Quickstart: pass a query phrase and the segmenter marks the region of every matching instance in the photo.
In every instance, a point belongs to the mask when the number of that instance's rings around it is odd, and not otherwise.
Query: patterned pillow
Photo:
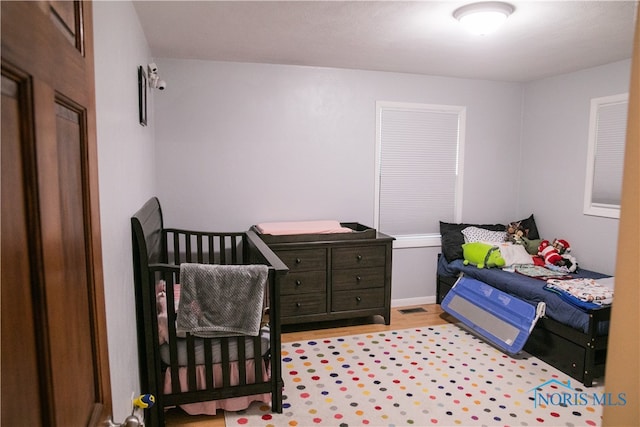
[[[461,231],[464,236],[465,243],[478,242],[504,242],[506,237],[506,232],[502,231],[493,231],[472,226],[466,228]]]
[[[504,224],[489,224],[455,223],[449,223],[440,221],[441,247],[442,252],[448,262],[451,262],[457,259],[463,259],[462,245],[465,243],[464,236],[461,231],[466,228],[472,226],[494,231],[505,231],[506,228]]]

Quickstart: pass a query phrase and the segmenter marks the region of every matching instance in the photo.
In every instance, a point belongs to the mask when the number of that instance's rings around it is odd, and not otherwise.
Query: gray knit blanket
[[[176,322],[177,332],[188,332],[199,337],[217,337],[243,335],[259,336],[265,286],[268,276],[268,267],[264,265],[223,265],[182,263],[180,269],[181,293]]]

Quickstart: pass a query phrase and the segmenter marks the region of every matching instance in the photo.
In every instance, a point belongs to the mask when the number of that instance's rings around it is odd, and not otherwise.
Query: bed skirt
[[[245,409],[254,401],[264,402],[266,404],[271,404],[271,393],[260,394],[217,400],[192,403],[180,405],[178,406],[189,415],[215,415],[218,409],[229,411],[237,411]],[[206,373],[204,365],[196,365],[196,383],[198,391],[206,389]],[[180,386],[182,393],[188,391],[187,380],[187,367],[180,367],[178,373],[180,382]],[[238,361],[230,363],[231,370],[230,377],[231,386],[239,384]],[[245,360],[247,375],[247,383],[255,382],[254,369],[254,359]],[[171,368],[167,368],[165,372],[164,381],[164,393],[168,395],[172,393],[171,378]],[[214,364],[214,385],[217,387],[222,387],[222,370],[220,364]],[[270,376],[270,370],[269,363],[260,359],[263,364],[263,376],[262,381],[268,381]]]

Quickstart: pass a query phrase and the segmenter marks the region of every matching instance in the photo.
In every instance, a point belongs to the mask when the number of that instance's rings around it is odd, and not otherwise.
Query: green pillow
[[[521,243],[525,248],[528,253],[532,255],[537,255],[538,253],[538,249],[542,240],[543,239],[529,239],[525,237],[521,237]]]
[[[464,264],[467,265],[471,264],[474,265],[478,268],[491,267],[498,267],[500,268],[505,266],[505,261],[502,257],[499,248],[496,246],[480,242],[475,242],[471,243],[467,243],[462,245],[464,260]]]

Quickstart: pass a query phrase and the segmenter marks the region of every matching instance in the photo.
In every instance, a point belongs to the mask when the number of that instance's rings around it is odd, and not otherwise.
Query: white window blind
[[[622,180],[627,121],[628,98],[627,94],[592,99],[591,106],[589,142],[587,172],[585,191],[585,214],[618,218],[621,200]]]
[[[376,227],[381,231],[399,238],[415,238],[419,236],[433,236],[439,234],[439,220],[453,222],[459,220],[461,183],[460,173],[462,133],[465,107],[416,104],[403,104],[378,102],[377,209]]]

